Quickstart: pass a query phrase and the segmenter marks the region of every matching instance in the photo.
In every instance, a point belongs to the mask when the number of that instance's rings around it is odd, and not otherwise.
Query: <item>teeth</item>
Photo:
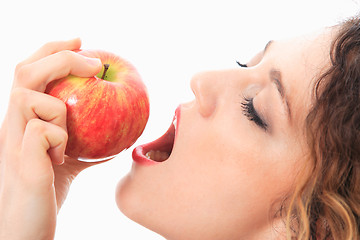
[[[176,131],[177,123],[177,118],[175,116],[173,123],[173,124],[175,128]]]
[[[150,159],[155,161],[160,162],[164,161],[170,157],[169,153],[156,150],[157,151],[152,150],[148,152],[147,152],[145,156]]]

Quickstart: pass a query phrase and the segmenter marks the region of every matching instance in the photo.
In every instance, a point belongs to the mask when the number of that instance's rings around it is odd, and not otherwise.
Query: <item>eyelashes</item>
[[[247,64],[243,64],[238,61],[235,62],[241,67],[247,67]]]
[[[244,97],[244,99],[242,103],[241,104],[243,111],[244,115],[248,118],[248,120],[253,122],[260,127],[266,131],[268,129],[268,125],[264,122],[257,112],[254,106],[253,102],[253,98],[248,98]],[[248,66],[247,64],[243,64],[238,61],[235,62],[242,68],[247,68]]]
[[[253,102],[253,98],[244,98],[244,100],[241,104],[243,111],[244,115],[249,119],[249,121],[255,122],[254,123],[266,131],[268,127],[268,126],[260,117],[254,107]]]

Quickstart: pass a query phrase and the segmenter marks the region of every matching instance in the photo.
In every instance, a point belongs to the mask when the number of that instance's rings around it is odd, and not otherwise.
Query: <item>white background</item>
[[[283,0],[263,1],[257,0],[209,1],[131,0],[123,1],[89,0],[79,1],[73,0],[51,1],[26,1],[9,0],[0,2],[0,19],[0,121],[5,114],[15,66],[46,42],[81,37],[84,49],[104,49],[115,53],[129,60],[136,66],[149,90],[151,107],[150,119],[144,133],[135,145],[156,139],[166,131],[170,124],[176,107],[179,103],[192,100],[193,96],[189,84],[191,78],[194,73],[205,70],[237,67],[236,60],[244,62],[257,52],[262,49],[268,40],[282,38],[315,30],[324,26],[334,24],[344,16],[349,16],[357,12],[360,7],[356,0],[315,0],[287,1]],[[73,184],[68,197],[58,216],[56,240],[85,239],[89,240],[102,239],[138,239],[157,240],[163,238],[126,218],[117,208],[114,198],[115,185],[129,171],[131,164],[131,148],[110,162],[88,169],[80,174]]]

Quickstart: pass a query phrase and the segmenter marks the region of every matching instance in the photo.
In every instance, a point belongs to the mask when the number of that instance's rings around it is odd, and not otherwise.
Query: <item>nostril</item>
[[[200,114],[204,117],[209,117],[212,115],[216,108],[216,101],[212,100],[214,99],[207,98],[203,96],[202,97],[197,99],[198,110]]]
[[[204,117],[208,117],[212,115],[216,107],[217,97],[219,89],[218,88],[216,79],[216,75],[211,72],[203,72],[197,74],[192,78],[191,83],[191,88],[194,93],[196,100],[196,104],[198,108],[199,113]]]

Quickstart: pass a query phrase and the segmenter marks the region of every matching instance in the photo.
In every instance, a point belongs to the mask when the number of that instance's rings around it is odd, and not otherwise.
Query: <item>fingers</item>
[[[42,191],[51,188],[54,182],[54,177],[53,164],[58,165],[62,164],[64,161],[64,153],[67,141],[67,132],[62,128],[53,124],[37,119],[32,119],[27,123],[21,143],[17,148],[11,149],[8,145],[6,151],[13,151],[3,154],[7,157],[3,159],[3,170],[8,173],[12,183],[10,184],[29,190],[30,192],[38,189]]]
[[[28,122],[25,130],[22,145],[22,150],[21,154],[24,160],[22,163],[25,169],[33,169],[32,175],[36,170],[37,177],[41,176],[48,177],[47,175],[52,167],[51,161],[56,164],[63,164],[64,155],[67,139],[67,135],[66,131],[62,128],[56,125],[43,121],[39,119],[33,119]]]
[[[24,65],[16,70],[14,83],[14,87],[22,87],[42,92],[45,91],[47,84],[52,81],[58,79],[65,77],[71,74],[82,77],[88,77],[93,76],[101,70],[102,66],[100,59],[93,58],[89,58],[68,50],[64,50],[43,58],[30,64]]]
[[[87,58],[72,51],[80,48],[81,44],[79,38],[71,41],[50,43],[45,45],[30,57],[18,65],[16,69],[14,83],[4,124],[0,130],[0,212],[3,220],[12,219],[20,223],[20,229],[24,229],[21,224],[21,219],[25,223],[29,223],[29,219],[38,219],[37,223],[31,222],[30,227],[25,232],[38,232],[42,229],[54,229],[56,216],[55,174],[58,184],[69,185],[69,179],[68,168],[62,165],[64,175],[54,172],[54,167],[61,169],[58,165],[64,163],[64,155],[67,142],[66,119],[66,106],[62,101],[43,93],[49,82],[72,74],[80,76],[92,76],[101,70],[101,61]],[[10,206],[12,211],[7,216],[4,210]],[[3,201],[5,195],[9,201]],[[13,237],[14,230],[9,232]],[[18,209],[18,213],[13,212]],[[2,220],[0,225],[4,225]]]
[[[43,58],[53,54],[60,51],[69,50],[73,51],[75,50],[79,50],[81,46],[81,40],[78,38],[77,38],[67,41],[56,41],[47,43],[44,45],[31,56],[27,59],[17,65],[17,69],[20,68],[25,65],[30,64]]]
[[[66,108],[64,102],[40,92],[45,91],[47,84],[52,81],[66,76],[70,74],[85,77],[93,76],[101,70],[102,66],[100,59],[89,58],[73,52],[81,48],[81,43],[80,38],[67,41],[59,41],[46,44],[31,56],[27,59],[19,64],[16,69],[14,83],[5,124],[7,138],[7,142],[10,146],[10,149],[19,149],[22,145],[28,124],[34,119],[40,120],[46,122],[62,129],[66,132]],[[63,158],[59,160],[58,156],[61,155],[62,147],[50,147],[46,153],[50,158],[54,157],[54,161],[62,162]]]
[[[16,88],[12,91],[9,103],[8,118],[8,125],[7,129],[8,131],[9,141],[16,147],[21,143],[24,133],[26,126],[31,119],[40,119],[55,125],[61,128],[66,132],[66,107],[64,103],[60,100],[48,95],[38,92],[30,90],[23,88]]]

